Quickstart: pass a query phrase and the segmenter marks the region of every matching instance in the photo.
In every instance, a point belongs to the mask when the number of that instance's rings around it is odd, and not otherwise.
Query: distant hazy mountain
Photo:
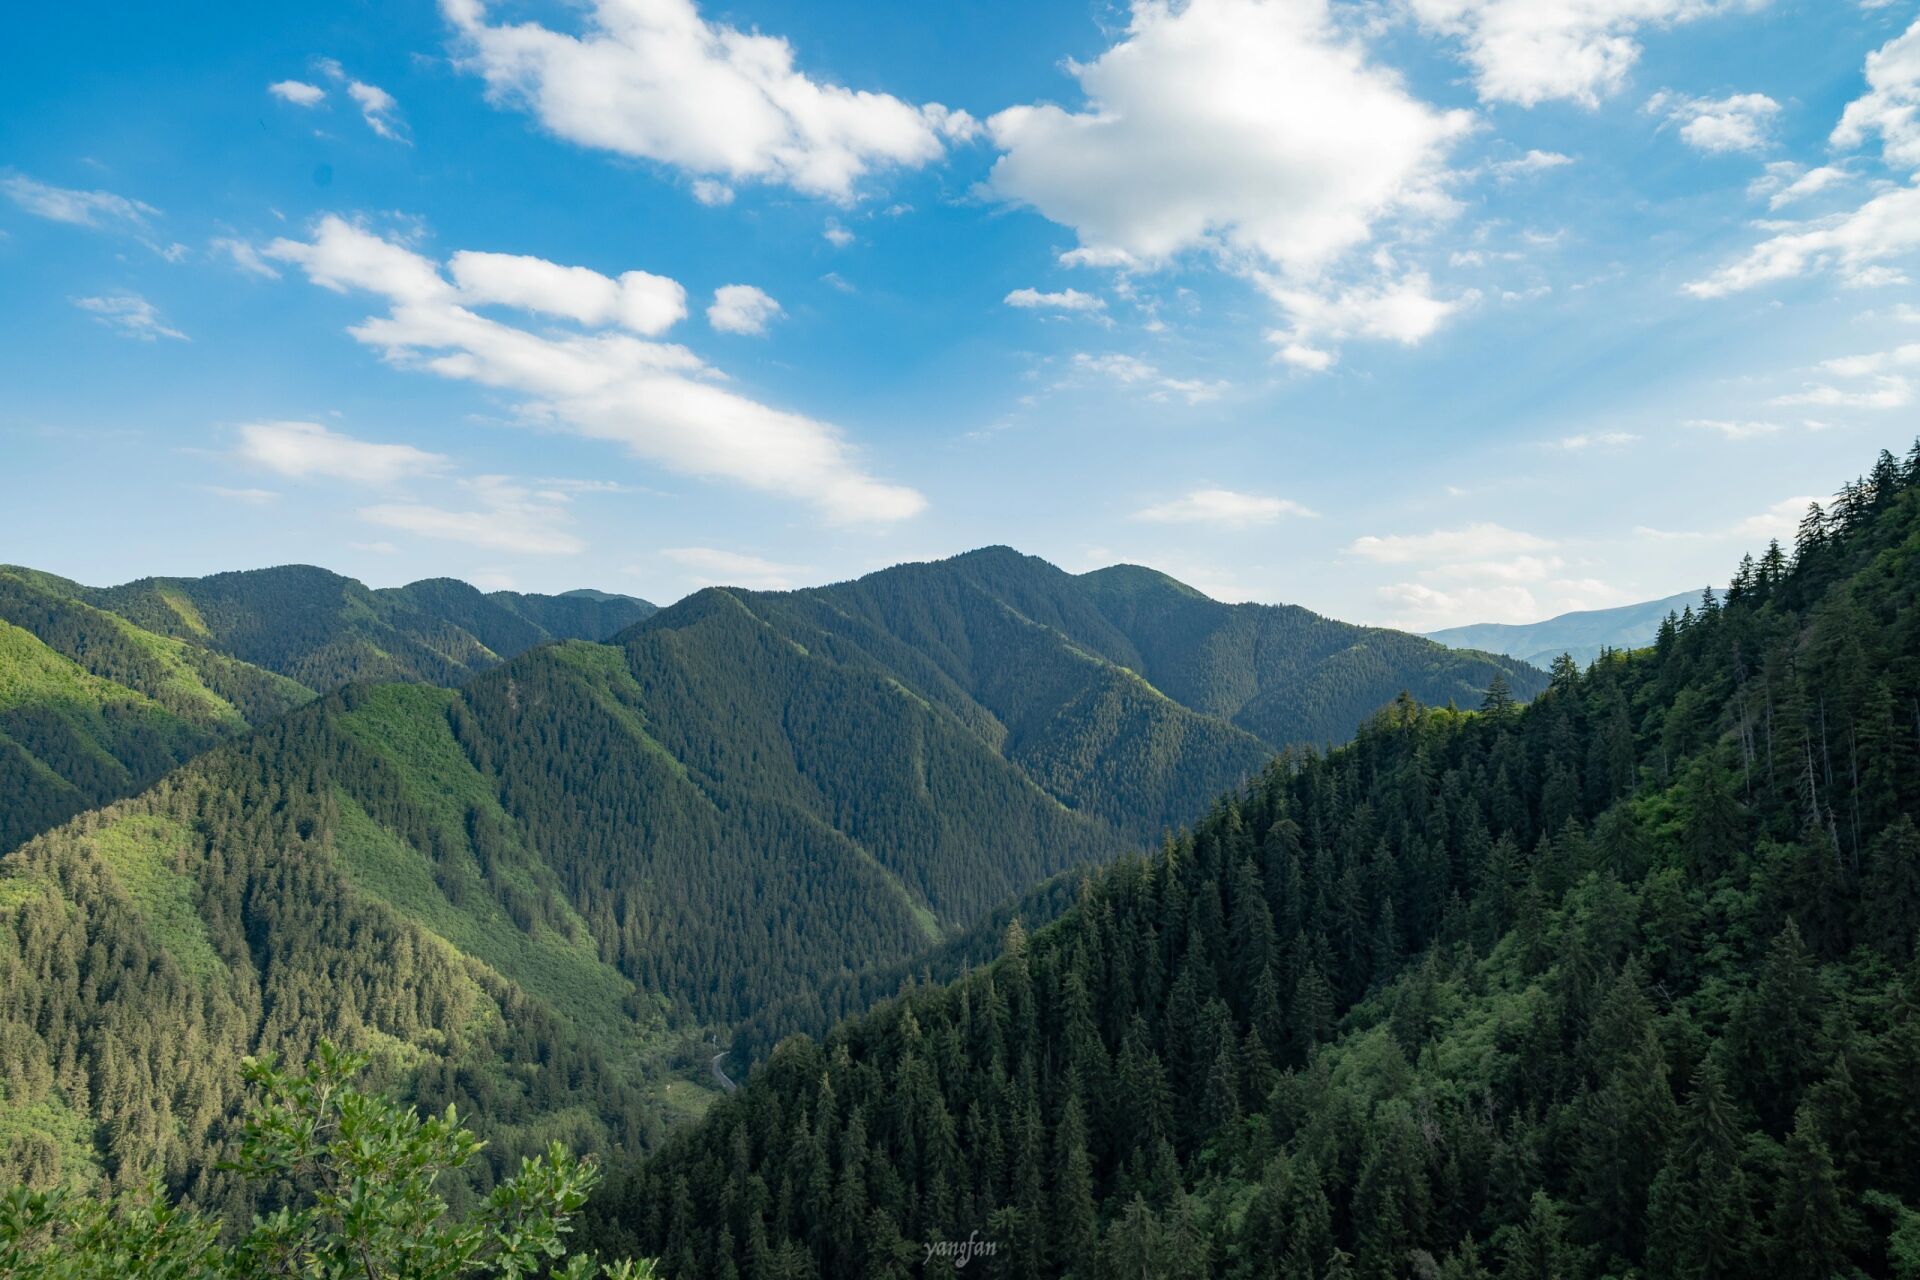
[[[103,590],[17,566],[0,568],[0,852],[80,811],[131,794],[201,750],[285,713],[323,690],[359,678],[451,685],[544,641],[566,638],[601,639],[654,611],[645,601],[585,592],[562,596],[484,595],[465,583],[442,579],[381,591],[321,569],[297,566],[192,579],[149,579]]]
[[[1693,590],[1657,600],[1600,610],[1571,612],[1533,624],[1473,624],[1427,633],[1427,638],[1452,647],[1508,655],[1543,669],[1562,653],[1568,653],[1584,667],[1606,648],[1629,649],[1651,645],[1663,618],[1700,602],[1702,590]]]

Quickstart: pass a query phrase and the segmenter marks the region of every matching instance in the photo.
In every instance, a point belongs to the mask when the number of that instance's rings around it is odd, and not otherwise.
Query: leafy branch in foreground
[[[644,1280],[655,1275],[651,1261],[599,1265],[587,1254],[568,1255],[564,1238],[600,1173],[555,1142],[544,1157],[523,1159],[517,1174],[497,1184],[474,1214],[455,1217],[435,1189],[441,1175],[463,1167],[484,1145],[461,1125],[453,1108],[427,1119],[378,1095],[359,1092],[350,1083],[366,1061],[322,1041],[318,1061],[298,1073],[278,1070],[271,1057],[247,1061],[244,1074],[259,1095],[248,1111],[235,1170],[266,1187],[291,1193],[285,1206],[255,1220],[236,1241],[222,1242],[218,1219],[167,1202],[157,1187],[109,1201],[15,1188],[0,1195],[0,1275],[61,1280],[112,1276],[116,1280],[223,1280],[227,1277],[294,1276],[328,1280],[436,1280],[467,1276],[517,1277],[543,1273],[572,1280]]]

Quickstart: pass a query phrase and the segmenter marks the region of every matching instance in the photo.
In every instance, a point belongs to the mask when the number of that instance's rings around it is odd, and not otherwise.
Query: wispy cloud
[[[698,586],[735,586],[761,590],[783,590],[792,588],[813,571],[808,566],[778,562],[753,555],[706,547],[670,547],[659,554],[685,571],[686,580]]]
[[[1149,522],[1209,524],[1235,528],[1271,523],[1285,516],[1312,517],[1317,513],[1291,499],[1243,493],[1219,488],[1195,489],[1178,498],[1150,506],[1134,513],[1132,519]]]
[[[54,186],[20,174],[12,174],[0,179],[0,189],[15,205],[35,216],[72,225],[100,228],[115,223],[140,227],[161,211],[148,204],[104,190],[84,190]]]
[[[472,496],[475,505],[459,510],[422,503],[387,503],[360,508],[357,515],[370,523],[427,537],[494,550],[533,555],[575,554],[584,550],[587,543],[564,527],[568,521],[566,495],[552,490],[532,490],[506,476],[480,476],[460,483]]]
[[[317,422],[278,421],[242,425],[233,455],[239,461],[291,477],[326,477],[373,485],[391,484],[403,479],[444,471],[450,463],[446,456],[422,450],[410,445],[370,442],[332,431]]]
[[[144,298],[136,294],[74,298],[74,305],[92,314],[97,321],[130,337],[151,342],[158,338],[186,341],[187,335],[165,323],[158,309]]]

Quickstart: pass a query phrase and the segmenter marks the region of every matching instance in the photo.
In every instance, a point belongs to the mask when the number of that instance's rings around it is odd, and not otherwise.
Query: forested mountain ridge
[[[1363,719],[1405,689],[1437,702],[1478,698],[1498,673],[1524,698],[1544,686],[1544,675],[1512,660],[1454,651],[1410,635],[1329,621],[1295,606],[1223,605],[1155,571],[1124,566],[1075,577],[1038,558],[992,546],[943,561],[900,565],[848,582],[790,592],[727,591],[746,613],[795,646],[847,667],[877,671],[951,714],[1065,804],[1104,818],[1132,837],[1146,840],[1192,817],[1214,794],[1262,765],[1279,746],[1344,740]],[[629,633],[668,632],[712,608],[713,593],[701,593],[648,619]]]
[[[1651,643],[1665,618],[1699,602],[1702,593],[1697,589],[1657,600],[1605,609],[1571,612],[1530,624],[1470,624],[1425,634],[1427,638],[1447,645],[1509,655],[1544,668],[1564,652],[1584,666],[1610,648],[1639,648]]]
[[[25,571],[0,569],[0,798],[0,852],[78,812],[131,793],[216,742],[271,719],[313,697],[313,691],[297,682],[204,648],[149,631],[75,597],[62,580]]]
[[[917,987],[814,1042],[797,1037],[599,1205],[601,1235],[657,1252],[673,1277],[910,1276],[938,1241],[993,1241],[969,1266],[1007,1275],[1513,1278],[1913,1275],[1920,1260],[1920,979],[1920,444],[1904,463],[1891,457],[1805,522],[1791,560],[1775,546],[1641,651],[1555,670],[1552,687],[1524,709],[1496,694],[1478,714],[1396,703],[1333,753],[1292,752],[1151,858],[1129,857],[1090,877],[1075,907],[1031,936],[1013,927],[1000,958],[948,987]]]
[[[144,794],[46,833],[0,863],[0,1027],[15,1067],[6,1095],[59,1141],[0,1133],[0,1167],[43,1181],[105,1173],[124,1182],[154,1168],[195,1196],[231,1193],[211,1172],[238,1091],[237,1056],[269,1048],[303,1057],[320,1035],[374,1049],[401,1090],[427,1104],[457,1097],[507,1155],[558,1129],[588,1149],[645,1141],[667,1112],[660,1075],[691,1038],[779,1007],[823,1021],[828,990],[859,999],[862,973],[906,965],[933,943],[977,955],[968,926],[1064,868],[1110,860],[1254,773],[1272,753],[1253,733],[1167,697],[1124,661],[1145,661],[1074,578],[1010,552],[987,552],[806,593],[701,592],[601,643],[545,643],[448,691],[413,685],[350,685],[186,766]],[[242,651],[266,657],[244,620],[221,622],[220,595],[201,589],[188,607],[146,587],[144,618],[162,606]],[[1503,670],[1468,658],[1455,671]]]
[[[294,565],[189,578],[147,578],[107,589],[65,584],[77,597],[153,631],[207,647],[325,690],[350,682],[401,680],[450,686],[541,643],[559,639],[602,640],[652,612],[655,606],[634,598],[587,591],[550,596],[484,592],[454,579],[428,579],[401,587],[372,589],[353,579],[312,566]]]
[[[154,1175],[205,1208],[243,1210],[238,1186],[214,1166],[230,1152],[243,1056],[266,1052],[308,1058],[322,1037],[373,1052],[378,1077],[433,1111],[451,1102],[484,1116],[493,1149],[480,1186],[556,1137],[585,1150],[644,1144],[700,1091],[665,1082],[672,1045],[664,1001],[644,995],[607,961],[547,862],[529,847],[459,743],[456,692],[392,684],[328,694],[241,741],[212,748],[147,791],[33,839],[0,862],[0,1176],[34,1185],[136,1185]]]
[[[392,679],[451,685],[540,643],[562,638],[601,639],[652,611],[645,602],[595,593],[540,596],[480,592],[464,583],[435,579],[378,591],[327,571],[298,566],[189,579],[147,579],[113,588],[92,588],[30,569],[0,565],[0,795],[0,853],[82,810],[131,794],[211,744],[263,724],[325,690],[354,679]]]

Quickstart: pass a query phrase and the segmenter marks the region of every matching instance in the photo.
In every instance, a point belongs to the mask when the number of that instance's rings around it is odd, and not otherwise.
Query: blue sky
[[[1912,0],[1203,0],[1166,4],[546,3],[408,3],[202,7],[189,28],[163,6],[51,7],[20,15],[0,67],[0,556],[96,583],[302,560],[385,585],[438,574],[531,591],[590,585],[669,601],[706,582],[793,586],[1005,542],[1077,571],[1123,560],[1157,565],[1223,598],[1297,602],[1338,617],[1426,629],[1630,602],[1718,579],[1882,449],[1912,443],[1920,368],[1920,6]]]

